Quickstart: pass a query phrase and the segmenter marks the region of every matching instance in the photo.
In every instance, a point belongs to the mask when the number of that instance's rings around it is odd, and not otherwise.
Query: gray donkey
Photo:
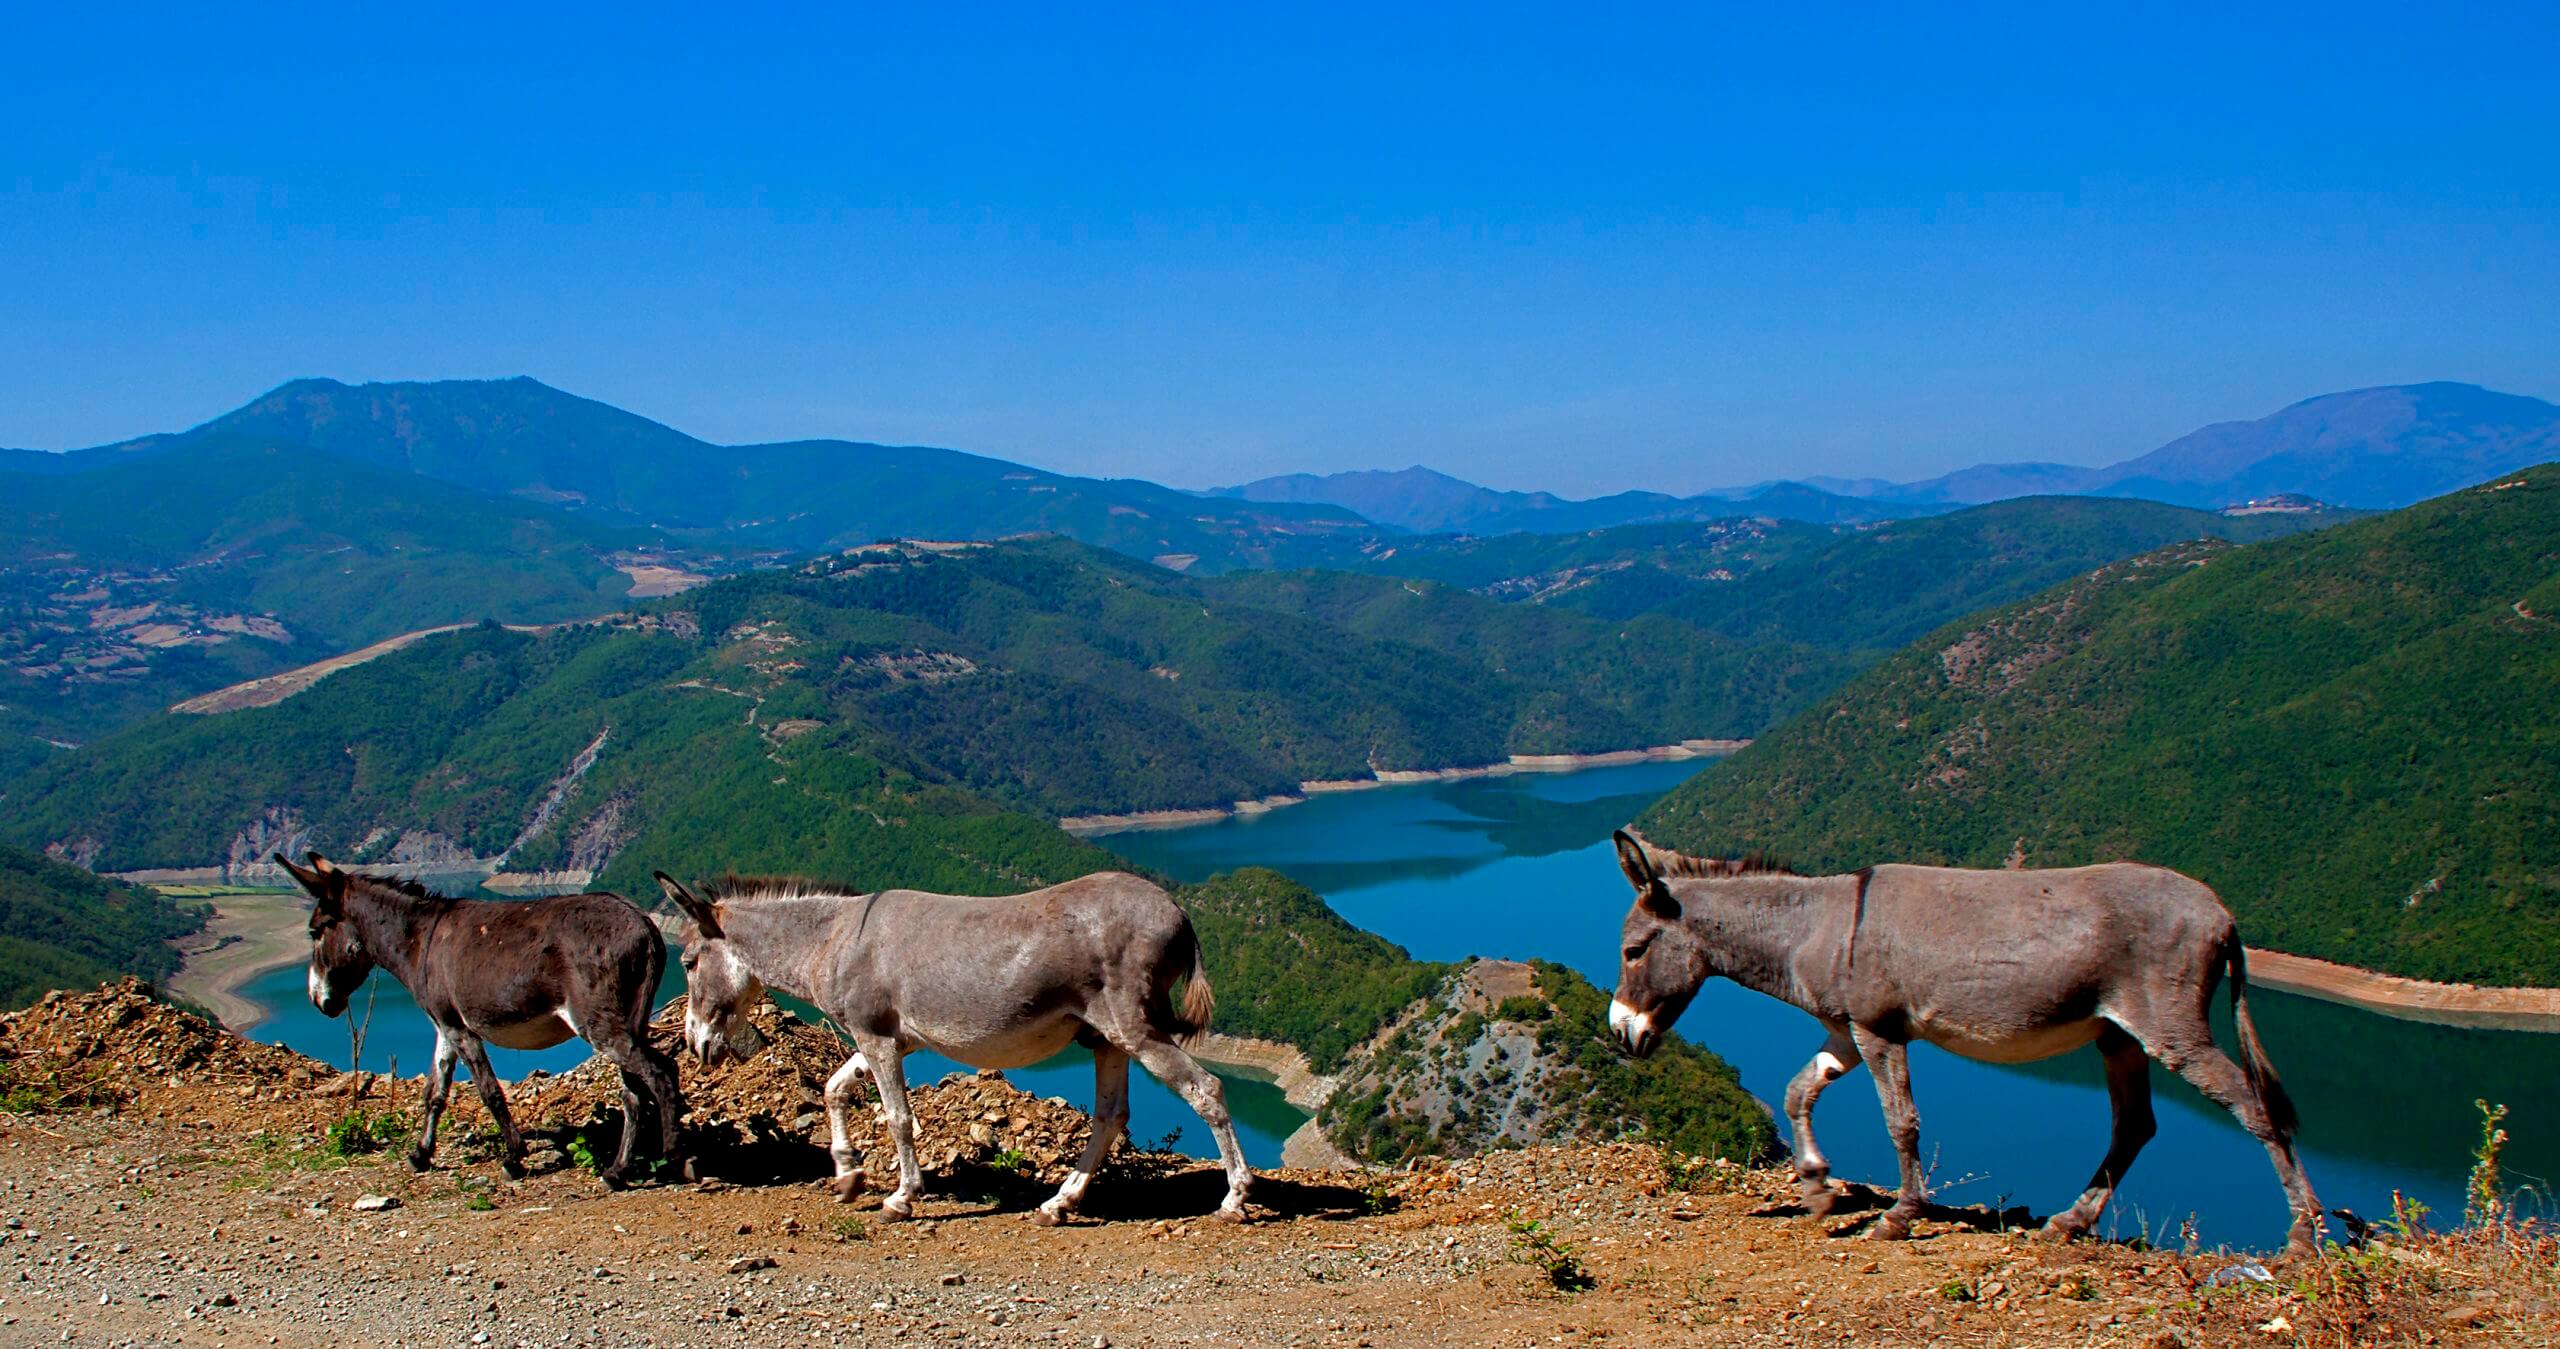
[[[2294,1109],[2267,1060],[2245,1004],[2245,953],[2232,916],[2206,885],[2167,869],[2129,862],[2056,870],[1984,871],[1886,864],[1845,875],[1805,877],[1757,860],[1698,859],[1652,847],[1621,830],[1614,836],[1620,863],[1637,896],[1623,926],[1621,979],[1609,1023],[1635,1056],[1648,1054],[1710,976],[1721,976],[1804,1009],[1830,1027],[1830,1038],[1785,1093],[1802,1196],[1816,1216],[1830,1211],[1829,1168],[1812,1135],[1812,1109],[1824,1088],[1863,1060],[1873,1074],[1901,1167],[1901,1192],[1871,1233],[1901,1239],[1926,1200],[1905,1051],[1916,1038],[1977,1060],[2009,1064],[2047,1058],[2094,1042],[2103,1056],[2113,1108],[2113,1141],[2083,1195],[2048,1224],[2047,1232],[2065,1240],[2088,1232],[2155,1128],[2147,1057],[2155,1057],[2233,1114],[2266,1147],[2293,1211],[2289,1250],[2315,1250],[2322,1211],[2293,1151]],[[2208,1003],[2227,968],[2242,1058],[2237,1064],[2213,1042]]]
[[[686,1043],[707,1064],[726,1052],[745,1058],[763,1046],[744,1016],[768,987],[814,1004],[853,1040],[858,1051],[825,1085],[838,1199],[850,1203],[864,1180],[847,1131],[851,1094],[863,1072],[874,1076],[897,1152],[900,1184],[882,1203],[883,1220],[907,1218],[922,1187],[902,1059],[918,1046],[983,1069],[1034,1065],[1076,1041],[1092,1050],[1096,1076],[1095,1124],[1082,1157],[1036,1216],[1053,1225],[1072,1213],[1128,1120],[1128,1070],[1131,1057],[1186,1100],[1211,1128],[1230,1186],[1216,1216],[1240,1222],[1251,1178],[1217,1080],[1177,1044],[1203,1033],[1215,1003],[1190,919],[1163,889],[1133,874],[1101,873],[1014,897],[970,898],[900,890],[855,895],[792,879],[730,878],[697,895],[661,871],[656,880],[693,923],[682,958],[689,982]],[[1190,983],[1178,1012],[1172,1004],[1172,985],[1187,974]]]

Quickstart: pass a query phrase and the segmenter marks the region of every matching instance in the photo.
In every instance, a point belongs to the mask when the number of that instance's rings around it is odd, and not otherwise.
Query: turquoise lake
[[[1614,984],[1616,936],[1629,896],[1608,849],[1608,832],[1710,761],[1684,761],[1396,787],[1324,796],[1267,815],[1181,829],[1112,835],[1099,841],[1142,866],[1186,882],[1244,865],[1270,865],[1317,889],[1347,918],[1428,959],[1543,957],[1576,967],[1606,989]],[[2540,1188],[2560,1169],[2560,1035],[2462,1029],[2407,1022],[2259,988],[2251,1008],[2302,1114],[2305,1162],[2325,1204],[2387,1218],[2395,1188],[2456,1215],[2478,1125],[2474,1098],[2511,1104],[2507,1180]],[[2107,1145],[2108,1107],[2094,1050],[2018,1069],[1978,1064],[1920,1045],[1911,1071],[1937,1196],[1958,1203],[2020,1203],[2047,1214],[2075,1198]],[[2219,1110],[2155,1066],[2160,1133],[2136,1164],[2106,1222],[2113,1234],[2173,1239],[2191,1217],[2206,1242],[2263,1248],[2281,1240],[2287,1214],[2263,1150]],[[1793,1008],[1718,980],[1704,990],[1677,1030],[1733,1062],[1752,1093],[1771,1101],[1823,1040],[1819,1025]],[[1818,1108],[1817,1129],[1839,1175],[1891,1183],[1896,1172],[1869,1076],[1858,1071],[1836,1083]],[[254,983],[249,994],[276,1013],[251,1034],[345,1065],[346,1029],[310,1010],[298,965]],[[1300,1118],[1267,1082],[1228,1075],[1229,1097],[1255,1162],[1268,1165]],[[397,1052],[404,1073],[423,1069],[433,1037],[397,986],[379,978],[380,1000],[366,1057],[370,1068]],[[1178,1100],[1139,1073],[1133,1079],[1133,1134],[1153,1140],[1179,1128],[1183,1151],[1207,1153],[1206,1131]],[[1008,1075],[1028,1089],[1090,1104],[1090,1067],[1072,1057]],[[492,1053],[502,1076],[572,1066],[586,1055],[576,1042],[542,1054]],[[923,1054],[910,1059],[910,1079],[929,1082],[953,1067]]]

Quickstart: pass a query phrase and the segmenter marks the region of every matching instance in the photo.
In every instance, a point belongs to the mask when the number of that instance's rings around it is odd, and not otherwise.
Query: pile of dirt
[[[0,1086],[28,1108],[148,1108],[165,1098],[194,1107],[210,1094],[251,1101],[273,1101],[301,1095],[337,1076],[335,1068],[283,1048],[257,1043],[153,997],[149,985],[135,978],[87,992],[48,992],[31,1007],[0,1017]]]
[[[698,1153],[781,1142],[826,1147],[832,1138],[824,1103],[825,1083],[854,1052],[839,1035],[767,1002],[749,1013],[767,1046],[748,1061],[727,1060],[709,1068],[687,1058],[680,1062],[689,1146]],[[909,1089],[920,1165],[932,1173],[970,1167],[991,1168],[1054,1184],[1080,1154],[1092,1124],[1089,1115],[1060,1098],[1035,1096],[1012,1085],[999,1072],[983,1071]],[[606,1120],[618,1127],[622,1104],[619,1075],[599,1058],[558,1077],[527,1079],[512,1091],[515,1114],[530,1129],[568,1133]],[[874,1178],[894,1175],[894,1147],[877,1107],[877,1093],[866,1077],[848,1119],[854,1141]],[[680,1056],[684,1001],[678,997],[651,1022],[650,1039],[660,1048]],[[1126,1155],[1121,1165],[1149,1165],[1152,1158]]]

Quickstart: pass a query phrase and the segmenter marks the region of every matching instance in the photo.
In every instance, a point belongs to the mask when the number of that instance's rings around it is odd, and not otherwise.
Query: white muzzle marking
[[[1610,1007],[1609,1024],[1612,1033],[1631,1047],[1641,1043],[1652,1031],[1649,1015],[1638,1011],[1619,1000],[1613,999]]]
[[[307,988],[309,999],[316,1010],[325,1010],[327,991],[326,982],[318,966],[315,964],[307,968]]]

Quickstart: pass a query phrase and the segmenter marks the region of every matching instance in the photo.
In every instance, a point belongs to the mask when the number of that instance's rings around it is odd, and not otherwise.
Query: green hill
[[[158,982],[177,970],[178,956],[168,941],[200,930],[207,916],[201,906],[180,906],[152,891],[98,877],[82,869],[26,849],[0,846],[0,1010],[17,1009],[51,988],[87,988],[130,974]]]
[[[1611,620],[1650,615],[1669,616],[1746,644],[1796,644],[1869,662],[1945,622],[1982,608],[2014,601],[2104,564],[2187,539],[2262,540],[2335,524],[2357,513],[2327,509],[2232,516],[2145,501],[2080,497],[2016,498],[1930,517],[1859,526],[1836,526],[1758,519],[1639,525],[1570,534],[1449,535],[1310,541],[1293,559],[1331,570],[1442,581],[1491,598],[1573,611]]]
[[[1693,587],[1655,610],[1742,642],[1786,641],[1877,658],[1962,615],[2019,600],[2103,565],[2184,540],[2260,541],[2333,525],[2352,513],[2331,511],[2232,516],[2145,501],[2076,497],[2034,497],[2009,500],[1938,516],[1893,522],[1844,533],[1828,547],[1754,568],[1721,588]]]
[[[641,837],[745,848],[757,866],[811,867],[786,849],[793,838],[847,865],[864,856],[863,823],[910,814],[970,835],[962,874],[1010,848],[978,837],[991,806],[1047,817],[1215,805],[1292,790],[1300,782],[1748,732],[1775,707],[1814,693],[1805,671],[1661,619],[1617,625],[1394,579],[1293,574],[1194,579],[1053,538],[992,546],[875,546],[787,570],[746,574],[643,605],[628,619],[537,636],[486,627],[430,639],[334,675],[271,708],[157,717],[40,766],[7,788],[0,839],[76,848],[105,870],[216,865],[261,856],[282,838],[368,860],[505,859],[511,868],[598,868]],[[908,873],[871,862],[858,875]]]
[[[250,442],[213,440],[81,473],[0,475],[0,704],[0,727],[22,736],[81,741],[197,693],[310,662],[405,631],[484,618],[529,624],[592,616],[619,607],[631,583],[609,558],[657,542],[646,530],[602,527],[533,504],[495,499],[416,477]]]
[[[301,447],[384,472],[418,476],[478,493],[549,504],[584,517],[667,527],[722,546],[795,552],[901,537],[989,539],[1031,532],[1054,532],[1139,557],[1188,557],[1209,568],[1257,564],[1301,536],[1377,530],[1357,516],[1335,507],[1210,500],[1144,481],[1083,478],[948,449],[825,440],[738,446],[715,445],[627,411],[522,378],[349,384],[327,379],[296,380],[186,433],[68,455],[76,465],[152,456],[209,439]]]
[[[1657,805],[1639,823],[1664,844],[1707,851],[1767,848],[1825,870],[1894,859],[1997,866],[2016,849],[2034,866],[2133,857],[2178,868],[2217,887],[2254,944],[2431,979],[2560,984],[2560,720],[2550,713],[2560,682],[2560,467],[2546,466],[2390,514],[2245,548],[2205,542],[2172,546],[1932,633]]]

